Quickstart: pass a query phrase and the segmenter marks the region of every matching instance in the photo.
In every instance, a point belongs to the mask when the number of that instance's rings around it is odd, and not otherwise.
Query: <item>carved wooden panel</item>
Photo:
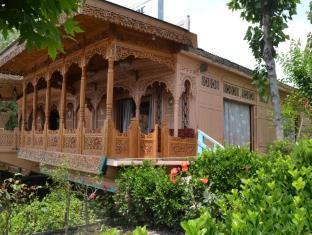
[[[35,134],[34,137],[34,141],[33,139],[34,143],[33,144],[35,148],[43,148],[44,146],[44,135],[42,134]]]
[[[41,150],[29,149],[21,148],[18,153],[18,158],[24,159],[40,163],[44,165],[59,166],[65,164],[70,169],[78,171],[97,174],[99,172],[101,157],[95,156],[76,154],[45,151]]]
[[[1,133],[0,134],[0,147],[9,148],[13,148],[11,149],[15,148],[16,132],[15,134],[12,130],[12,132],[5,131]]]
[[[101,154],[103,149],[103,134],[101,133],[85,133],[84,136],[84,147],[83,152],[89,154]]]
[[[240,88],[236,86],[226,83],[224,83],[224,93],[229,94],[234,96],[238,96],[239,98],[240,94]]]
[[[197,152],[197,139],[195,138],[186,138],[174,137],[170,137],[169,140],[169,156],[172,157],[187,157],[196,156]]]
[[[208,77],[203,75],[201,79],[201,85],[205,87],[217,90],[219,90],[220,85],[218,80]]]
[[[252,91],[246,89],[242,89],[242,98],[247,99],[253,101],[255,101],[256,97],[256,93]]]

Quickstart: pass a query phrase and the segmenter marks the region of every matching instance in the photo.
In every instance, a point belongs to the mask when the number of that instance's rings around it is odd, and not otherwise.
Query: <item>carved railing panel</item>
[[[17,134],[17,133],[13,131],[9,131],[3,130],[0,133],[0,148],[3,149],[14,149],[16,148]]]
[[[170,131],[165,123],[162,127],[161,132],[161,153],[162,157],[166,158],[171,157],[189,157],[196,156],[197,152],[197,139],[196,137],[192,138],[188,138],[174,137],[170,135]]]
[[[113,141],[113,146],[112,153],[113,157],[122,158],[128,158],[129,156],[129,146],[130,140],[129,142],[129,137],[128,133],[121,133],[117,130],[114,128],[111,130],[113,131],[112,135]]]
[[[77,130],[75,129],[64,129],[63,138],[63,144],[62,148],[63,152],[73,153],[77,153],[78,151],[78,137]]]
[[[83,139],[83,153],[87,154],[91,154],[100,155],[103,151],[103,144],[104,146],[103,134],[101,130],[84,130]]]
[[[24,147],[29,148],[27,147],[32,147],[32,132],[30,131],[24,131]]]
[[[174,137],[170,136],[169,139],[169,156],[172,157],[189,157],[196,156],[197,152],[197,139],[195,138],[186,138]]]
[[[48,150],[59,151],[60,141],[59,131],[57,130],[48,130],[47,141],[47,148]]]
[[[43,131],[37,131],[34,133],[33,146],[33,147],[37,149],[37,148],[42,149],[44,148],[44,136]]]
[[[142,158],[155,158],[157,157],[158,139],[158,125],[156,125],[153,132],[149,133],[150,134],[145,134],[140,131],[139,134],[139,157]]]

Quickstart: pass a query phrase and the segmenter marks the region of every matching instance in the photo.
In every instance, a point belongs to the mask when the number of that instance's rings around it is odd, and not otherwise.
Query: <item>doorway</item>
[[[225,100],[224,103],[224,136],[225,144],[237,145],[242,147],[247,145],[251,150],[251,128],[251,107],[250,105],[237,102],[233,101]]]

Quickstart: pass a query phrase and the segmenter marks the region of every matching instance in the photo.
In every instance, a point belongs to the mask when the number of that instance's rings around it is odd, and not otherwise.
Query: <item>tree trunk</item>
[[[283,131],[282,123],[281,106],[277,79],[276,70],[275,60],[273,54],[273,47],[272,40],[270,36],[271,30],[271,15],[268,10],[264,12],[263,19],[263,29],[264,39],[263,58],[265,62],[270,86],[270,91],[273,110],[273,116],[275,128],[276,136],[277,140],[281,140],[284,138]]]

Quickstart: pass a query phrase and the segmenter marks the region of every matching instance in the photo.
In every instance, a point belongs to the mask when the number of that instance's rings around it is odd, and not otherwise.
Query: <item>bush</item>
[[[65,198],[65,190],[55,190],[49,194],[41,201],[37,199],[27,205],[21,206],[15,213],[12,219],[12,225],[11,230],[13,234],[31,234],[35,232],[50,231],[64,228],[64,222]],[[69,213],[69,225],[72,226],[80,225],[84,223],[83,210],[83,205],[81,201],[73,194],[71,197],[71,201]],[[90,217],[94,222],[94,216],[91,210],[90,213]]]
[[[309,161],[312,153],[311,140],[308,140],[297,143],[290,155],[284,155],[279,151],[273,152],[265,159],[266,163],[249,179],[244,179],[241,191],[234,189],[223,198],[218,201],[222,214],[222,219],[218,220],[210,216],[210,213],[206,212],[198,219],[185,222],[181,224],[187,234],[282,234],[310,234],[312,231],[312,219],[311,215],[312,211],[312,167]]]
[[[126,169],[120,174],[116,181],[118,190],[114,198],[117,209],[122,220],[132,225],[141,225],[146,224],[161,227],[177,227],[182,219],[189,218],[185,216],[192,211],[194,201],[191,194],[186,188],[184,181],[179,179],[175,184],[171,182],[164,168],[152,166],[150,162],[144,162],[144,165],[140,166],[133,166]]]
[[[269,145],[268,149],[268,153],[279,152],[283,155],[287,155],[291,153],[294,147],[294,143],[288,140],[284,141],[282,141],[276,140],[278,141],[274,141],[273,144]]]
[[[207,177],[211,183],[211,192],[220,192],[222,193],[229,192],[233,189],[239,189],[241,184],[241,179],[248,178],[254,175],[259,166],[260,161],[256,154],[244,148],[230,146],[224,149],[219,149],[215,152],[211,151],[205,151],[201,156],[197,158],[191,163],[190,168],[190,173],[194,176],[200,178]]]

